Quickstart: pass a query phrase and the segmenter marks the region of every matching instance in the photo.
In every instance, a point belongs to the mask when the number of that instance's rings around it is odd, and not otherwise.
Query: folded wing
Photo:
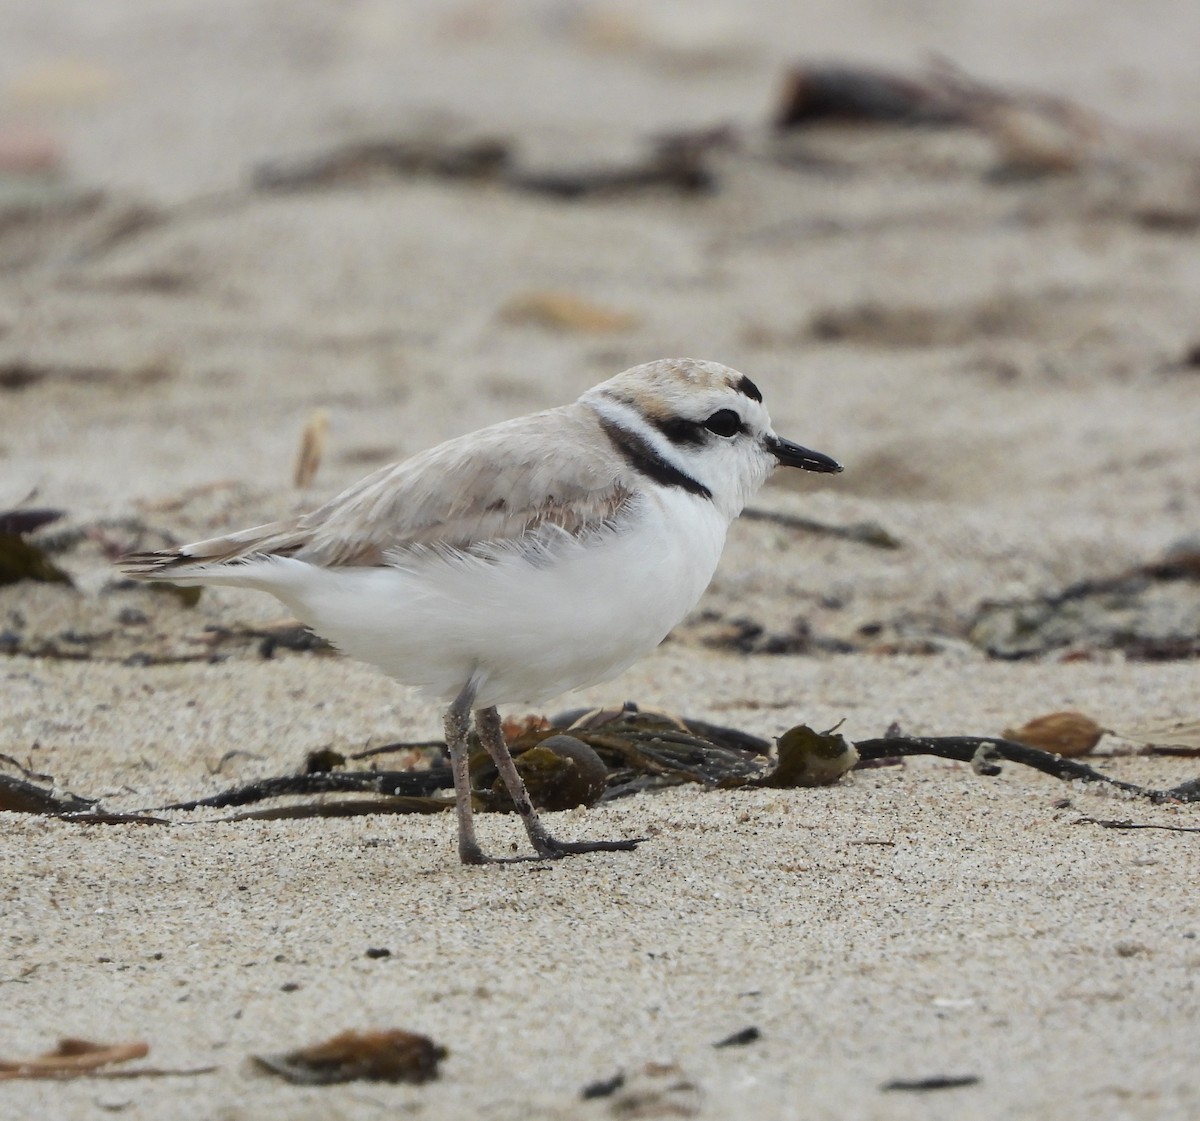
[[[160,552],[136,554],[126,558],[127,570],[144,578],[174,579],[181,571],[225,566],[263,557],[288,556],[327,567],[383,565],[411,550],[473,551],[514,545],[552,526],[574,538],[610,525],[628,509],[633,493],[622,482],[622,464],[606,445],[598,448],[596,421],[577,404],[506,422],[448,442],[372,474],[311,513]]]

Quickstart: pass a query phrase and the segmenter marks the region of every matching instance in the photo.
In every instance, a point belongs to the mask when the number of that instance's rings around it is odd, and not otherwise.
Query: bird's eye
[[[721,409],[714,413],[703,422],[705,428],[719,436],[728,438],[737,435],[742,429],[742,422],[738,413],[730,409]]]

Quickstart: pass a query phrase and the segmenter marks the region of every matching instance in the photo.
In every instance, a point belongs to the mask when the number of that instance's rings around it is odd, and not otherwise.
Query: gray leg
[[[473,677],[460,693],[445,715],[444,724],[447,743],[450,754],[455,793],[458,830],[458,849],[461,862],[465,864],[486,864],[487,859],[477,840],[474,827],[470,778],[468,738],[471,706],[476,692],[476,682]]]
[[[641,840],[566,842],[556,839],[545,829],[532,804],[523,781],[515,766],[504,737],[498,711],[494,706],[477,710],[475,714],[476,726],[480,739],[496,766],[501,778],[521,816],[532,845],[540,857],[549,859],[562,857],[574,853],[597,851],[632,851]]]

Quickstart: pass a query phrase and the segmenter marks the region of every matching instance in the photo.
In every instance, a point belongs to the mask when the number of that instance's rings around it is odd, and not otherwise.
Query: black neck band
[[[636,433],[605,417],[600,417],[601,427],[615,448],[632,468],[664,486],[681,487],[691,493],[711,500],[713,494],[704,484],[680,470],[661,456],[648,441]]]

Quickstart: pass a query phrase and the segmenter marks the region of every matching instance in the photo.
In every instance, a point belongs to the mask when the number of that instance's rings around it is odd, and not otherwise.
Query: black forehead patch
[[[739,381],[735,384],[734,389],[743,394],[752,400],[761,403],[763,399],[761,392],[752,380],[744,374]]]

